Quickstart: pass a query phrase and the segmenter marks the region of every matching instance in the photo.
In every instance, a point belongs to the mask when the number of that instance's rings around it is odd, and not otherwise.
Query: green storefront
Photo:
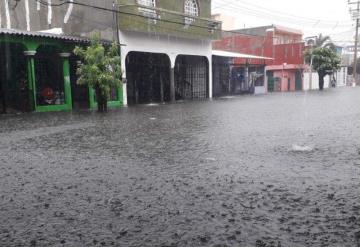
[[[81,87],[76,84],[76,68],[78,62],[72,51],[76,45],[87,45],[89,40],[75,37],[37,32],[29,32],[0,29],[0,78],[1,104],[7,109],[24,112],[32,111],[39,112],[64,111],[70,111],[80,105],[84,108],[93,109],[97,107],[94,89]],[[122,88],[113,89],[109,103],[109,107],[119,107],[123,105],[123,101]]]

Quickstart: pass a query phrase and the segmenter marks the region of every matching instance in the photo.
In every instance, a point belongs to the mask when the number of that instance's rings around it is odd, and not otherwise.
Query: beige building
[[[226,31],[228,31],[236,29],[236,19],[235,17],[222,14],[216,14],[212,15],[212,17],[214,20],[222,22],[222,29]]]

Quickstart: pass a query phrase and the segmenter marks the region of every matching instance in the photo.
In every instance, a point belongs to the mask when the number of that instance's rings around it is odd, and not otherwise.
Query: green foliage
[[[312,65],[314,70],[317,71],[319,75],[323,76],[332,74],[338,70],[340,69],[341,59],[332,49],[324,47],[319,47],[311,51],[307,51],[305,54],[305,60],[307,64],[311,64],[311,57],[312,59]]]
[[[329,48],[334,51],[336,51],[336,47],[334,43],[332,41],[330,36],[327,36],[320,33],[317,37],[308,41],[308,45],[310,45],[315,48]]]
[[[98,89],[102,96],[108,100],[110,96],[111,89],[115,87],[120,87],[122,83],[121,58],[118,51],[118,47],[114,42],[109,48],[105,48],[103,44],[101,43],[98,34],[92,38],[90,46],[84,48],[77,46],[74,50],[74,54],[78,56],[82,61],[77,70],[78,79],[77,84],[82,85],[87,85],[93,88]]]

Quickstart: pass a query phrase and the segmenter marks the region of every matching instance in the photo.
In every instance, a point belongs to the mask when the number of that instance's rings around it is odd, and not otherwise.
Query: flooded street
[[[265,96],[245,96],[207,101],[155,106],[136,106],[112,111],[105,115],[88,112],[72,113],[33,114],[13,116],[0,116],[0,246],[215,246],[298,247],[309,246],[360,247],[360,88],[339,88],[322,92],[276,93]]]

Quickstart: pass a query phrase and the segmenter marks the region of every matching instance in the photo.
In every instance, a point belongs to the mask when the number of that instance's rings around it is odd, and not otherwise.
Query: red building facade
[[[274,60],[241,59],[235,59],[235,64],[239,66],[243,66],[248,64],[253,65],[261,65],[265,63],[267,74],[266,84],[269,91],[288,91],[303,90],[303,84],[302,75],[305,68],[304,61],[304,53],[305,45],[302,40],[303,34],[301,31],[273,25],[248,29],[236,30],[230,33],[226,33],[222,40],[213,42],[213,49],[236,52],[265,57],[270,57]]]

